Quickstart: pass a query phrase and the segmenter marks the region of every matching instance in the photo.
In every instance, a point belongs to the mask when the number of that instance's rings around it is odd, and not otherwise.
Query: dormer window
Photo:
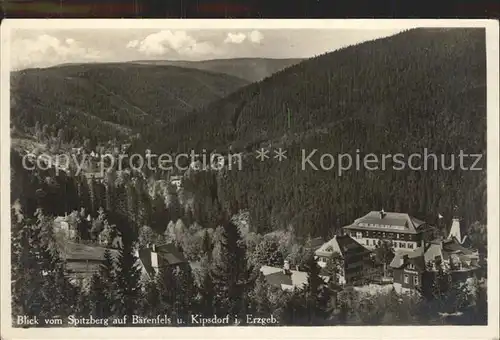
[[[362,238],[362,232],[357,232],[356,235],[357,238]]]

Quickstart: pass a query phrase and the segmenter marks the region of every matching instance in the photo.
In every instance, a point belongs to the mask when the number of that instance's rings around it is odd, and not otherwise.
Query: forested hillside
[[[301,170],[301,151],[319,150],[312,159],[317,165],[321,153],[360,155],[401,153],[407,157],[413,153],[423,153],[423,147],[438,155],[446,155],[445,164],[450,166],[450,155],[486,153],[486,87],[485,34],[483,29],[415,29],[390,37],[364,43],[301,62],[257,83],[246,86],[222,99],[211,103],[203,98],[215,98],[231,91],[225,76],[180,68],[137,65],[124,70],[116,66],[71,66],[67,68],[27,71],[14,75],[18,90],[14,90],[13,122],[30,126],[41,120],[55,130],[61,127],[76,134],[87,134],[97,142],[109,140],[114,135],[129,135],[131,131],[140,132],[141,146],[157,152],[185,152],[207,150],[245,152],[243,171],[210,172],[187,176],[183,184],[185,213],[206,228],[215,228],[221,216],[234,214],[242,209],[249,209],[251,229],[259,233],[285,229],[291,230],[299,237],[329,236],[371,210],[382,209],[409,213],[430,223],[436,223],[438,214],[444,215],[443,225],[448,225],[453,215],[463,217],[465,226],[486,219],[486,171],[465,171],[460,169],[459,160],[455,158],[455,170],[395,171],[390,163],[386,169],[373,171],[354,168],[340,175],[334,170]],[[272,159],[265,162],[256,162],[254,151],[262,146],[287,149],[288,159],[280,163]],[[198,75],[206,76],[205,85],[168,87],[165,78],[182,80],[191,85],[201,79]],[[208,79],[222,88],[217,96],[211,91],[216,85],[207,86]],[[242,84],[238,79],[230,78],[235,86]],[[484,156],[478,167],[487,165]],[[73,70],[64,76],[61,70]],[[102,86],[104,91],[94,91]]]
[[[172,321],[158,326],[195,326],[192,316],[239,318],[240,325],[255,325],[249,317],[278,319],[276,325],[408,325],[485,324],[487,320],[487,291],[486,170],[466,171],[461,166],[471,167],[475,159],[460,161],[459,154],[486,154],[486,70],[485,31],[480,29],[416,29],[308,59],[251,85],[235,77],[183,67],[130,64],[79,65],[18,71],[12,75],[10,178],[11,182],[11,219],[12,315],[68,319],[75,317],[111,320],[128,316],[124,326],[132,325],[132,314],[154,319],[159,315],[172,316]],[[460,217],[468,243],[479,252],[477,278],[469,286],[455,281],[437,257],[435,275],[419,275],[416,293],[399,295],[395,289],[369,292],[372,285],[377,286],[394,256],[391,244],[379,244],[368,261],[359,262],[359,253],[349,256],[334,251],[322,270],[313,250],[356,218],[378,209],[408,213],[445,231],[454,216]],[[164,170],[114,166],[104,170],[102,154],[148,154],[147,149],[155,153],[242,153],[242,167],[216,169],[198,168]],[[99,271],[87,273],[87,284],[78,284],[65,249],[67,244],[87,245],[86,254],[107,246]],[[162,265],[152,279],[142,277],[149,261],[138,261],[135,249],[167,244],[184,255],[186,262]],[[402,154],[404,166],[411,155],[425,156],[423,149],[438,156],[436,167],[396,170],[390,157],[383,169],[380,160],[388,155]],[[349,154],[354,162],[371,152],[378,160],[371,170],[361,163],[339,173],[338,154]],[[338,278],[361,264],[364,277],[359,281],[343,285]],[[88,160],[84,168],[51,163],[61,153],[77,161]],[[269,150],[267,161],[256,160],[256,149]],[[278,162],[273,151],[285,149],[287,159]],[[274,266],[278,271],[264,275],[263,266]],[[307,165],[301,157],[317,150]],[[37,160],[23,157],[28,153],[46,156]],[[460,261],[458,269],[450,255],[449,266],[464,272]],[[330,170],[321,169],[321,154],[331,154],[322,165]],[[299,275],[305,279],[299,287],[293,282]],[[474,167],[486,167],[485,156]],[[282,290],[290,279],[293,291]],[[273,283],[274,274],[287,277]]]
[[[260,58],[233,58],[231,59],[219,59],[199,61],[138,61],[135,63],[145,64],[178,66],[182,67],[191,68],[209,71],[231,75],[252,82],[260,81],[269,76],[292,65],[299,63],[302,59],[282,59]]]
[[[55,134],[61,129],[63,139],[68,142],[76,139],[81,145],[86,138],[96,143],[114,139],[126,139],[133,134],[149,134],[157,127],[174,120],[217,99],[222,98],[236,89],[247,84],[244,80],[227,75],[191,69],[167,66],[124,64],[92,64],[60,66],[43,69],[29,69],[12,73],[11,80],[11,115],[13,125],[22,131],[28,131],[38,123],[41,127],[45,124]]]
[[[170,128],[162,141],[162,148],[184,150],[218,149],[249,152],[262,145],[284,146],[288,151],[289,160],[281,163],[271,161],[255,163],[253,154],[247,158],[243,171],[229,171],[219,179],[218,200],[227,209],[249,208],[253,228],[261,232],[279,229],[291,225],[298,234],[322,235],[331,233],[370,210],[382,209],[407,212],[434,223],[439,212],[448,220],[453,215],[460,215],[467,223],[485,219],[486,189],[485,172],[460,170],[457,159],[455,170],[396,171],[389,168],[384,171],[350,170],[339,177],[335,171],[301,171],[301,150],[318,149],[317,155],[326,152],[333,154],[348,153],[355,156],[358,149],[362,157],[366,153],[401,154],[423,153],[423,147],[438,155],[447,154],[445,164],[450,164],[450,154],[486,152],[486,87],[485,34],[483,29],[414,29],[394,36],[349,47],[308,60],[282,71],[263,81],[248,86],[211,105],[205,110],[187,115]],[[480,165],[487,166],[484,156]]]

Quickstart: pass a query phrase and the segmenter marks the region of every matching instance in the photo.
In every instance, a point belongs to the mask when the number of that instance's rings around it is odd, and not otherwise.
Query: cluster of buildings
[[[452,226],[446,239],[435,237],[435,229],[425,222],[404,213],[388,212],[383,211],[371,211],[364,216],[355,220],[352,224],[344,227],[342,235],[338,235],[315,249],[315,256],[320,267],[326,269],[328,262],[334,259],[336,266],[336,283],[340,285],[360,286],[375,282],[380,285],[392,284],[398,293],[415,292],[422,284],[424,273],[429,272],[436,272],[440,267],[451,274],[454,279],[465,280],[473,275],[479,268],[479,256],[476,250],[469,249],[466,245],[466,237],[462,237],[459,220],[453,219]],[[307,283],[307,273],[298,271],[290,271],[286,263],[283,268],[279,268],[264,266],[261,271],[269,284],[288,290],[300,288]],[[384,271],[380,271],[379,266],[374,259],[374,251],[383,243],[393,251],[392,260],[387,268],[383,263]]]
[[[372,211],[343,228],[343,233],[324,243],[314,242],[313,248],[317,262],[321,270],[320,275],[327,284],[334,280],[336,285],[362,287],[375,285],[384,286],[392,285],[398,293],[415,292],[421,285],[426,273],[438,271],[440,267],[451,274],[454,279],[464,281],[473,276],[479,268],[479,257],[477,251],[468,248],[461,231],[459,219],[454,219],[447,238],[434,238],[434,228],[426,223],[407,214],[381,211]],[[63,252],[68,266],[68,272],[72,279],[83,286],[89,285],[90,279],[104,259],[104,251],[109,248],[114,258],[118,255],[119,247],[112,247],[108,244],[87,245],[73,242],[70,237]],[[170,266],[176,267],[189,266],[196,270],[196,263],[190,263],[173,244],[152,245],[136,249],[136,256],[144,280],[150,280],[162,268]],[[307,284],[307,273],[291,266],[286,260],[282,267],[261,266],[260,271],[270,285],[289,291],[302,288]],[[383,273],[374,256],[376,249],[383,243],[389,247],[392,256],[388,260],[388,269],[385,263]],[[334,277],[327,269],[332,260],[336,268]],[[61,220],[58,227],[64,229],[65,222]]]

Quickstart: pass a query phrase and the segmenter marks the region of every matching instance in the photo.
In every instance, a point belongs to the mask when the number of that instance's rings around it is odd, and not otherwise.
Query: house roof
[[[72,242],[65,242],[59,245],[61,253],[67,261],[104,261],[104,254],[106,250],[109,250],[114,258],[118,258],[119,251],[117,250],[103,247]]]
[[[298,271],[294,270],[290,270],[288,274],[285,274],[281,268],[266,266],[262,266],[260,270],[266,278],[267,283],[276,287],[283,289],[295,289],[293,288],[301,289],[307,284],[308,276],[307,272]],[[328,282],[329,278],[323,275],[322,278],[325,282]]]
[[[305,247],[309,249],[316,250],[321,247],[324,243],[324,239],[320,237],[316,237],[307,241]]]
[[[381,230],[385,231],[392,230],[404,233],[418,233],[426,224],[425,222],[413,217],[406,213],[388,212],[384,212],[383,217],[380,211],[372,211],[361,218],[355,220],[353,224],[343,227],[347,229],[354,229],[373,230],[377,231]],[[391,227],[376,227],[381,225],[385,226],[388,225]]]
[[[187,261],[182,253],[172,244],[165,244],[154,247],[157,254],[158,260],[158,268],[165,268],[163,267],[178,265],[183,263],[187,263]],[[138,254],[141,263],[148,275],[152,275],[154,269],[151,262],[151,255],[153,251],[151,247],[146,247],[139,249]]]
[[[465,255],[474,256],[476,253],[460,244],[459,244],[458,240],[454,239],[450,239],[443,241],[442,246],[445,251],[451,253],[462,253]]]
[[[440,257],[447,262],[453,254],[458,254],[462,260],[466,258],[469,259],[477,257],[475,253],[459,244],[455,238],[451,240],[441,241],[434,241],[429,243],[422,247],[419,247],[412,251],[402,250],[397,250],[393,259],[390,264],[390,267],[395,268],[401,268],[403,265],[403,257],[407,255],[409,261],[413,259],[418,259],[416,264],[419,265],[423,263],[425,269],[425,264],[434,261],[436,257]]]
[[[368,252],[368,250],[349,236],[350,235],[345,235],[339,236],[337,235],[329,241],[325,243],[317,250],[316,249],[315,255],[320,256],[330,256],[335,252],[339,253],[343,258],[347,252],[356,253],[361,253]]]

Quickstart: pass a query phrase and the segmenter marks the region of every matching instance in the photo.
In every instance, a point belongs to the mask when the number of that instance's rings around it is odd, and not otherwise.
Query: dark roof
[[[464,247],[457,242],[455,238],[450,240],[442,241],[434,241],[427,244],[423,247],[419,247],[412,251],[397,250],[395,255],[389,267],[396,268],[401,268],[403,265],[403,258],[406,254],[410,263],[414,262],[419,267],[423,262],[425,270],[425,263],[436,260],[436,257],[440,257],[444,260],[449,260],[452,254],[457,254],[464,258],[475,258],[476,254],[472,251]]]
[[[307,284],[308,280],[308,274],[309,273],[295,270],[289,270],[287,275],[285,274],[282,268],[266,266],[261,266],[260,271],[265,277],[267,283],[276,287],[287,290],[294,289],[301,289]],[[329,277],[325,276],[321,276],[325,283],[329,282]]]
[[[324,243],[324,239],[320,237],[316,237],[316,238],[308,240],[306,243],[305,248],[316,250],[321,247]]]
[[[384,212],[383,217],[381,217],[381,211],[371,211],[371,212],[360,218],[354,221],[352,225],[344,227],[346,229],[357,229],[381,231],[395,231],[405,233],[418,233],[423,226],[427,225],[425,222],[411,216],[406,213],[388,212]],[[392,227],[377,227],[377,225],[388,225]]]
[[[408,259],[408,264],[413,264],[419,272],[420,271],[424,271],[426,268],[426,264],[423,257],[421,256],[417,257],[411,258]]]
[[[61,244],[60,243],[59,248],[62,256],[68,261],[77,261],[81,260],[86,261],[104,261],[104,254],[106,250],[110,251],[112,256],[116,258],[118,257],[118,250],[103,247],[72,242],[65,242]]]
[[[284,273],[282,272],[284,271],[278,271],[280,272],[273,273],[266,276],[265,277],[268,284],[281,288],[282,284],[291,286],[293,283],[291,276]]]
[[[443,251],[450,253],[457,253],[461,252],[465,254],[466,255],[473,255],[474,253],[473,251],[459,244],[457,240],[454,238],[452,239],[443,241],[442,245],[443,249]]]
[[[330,256],[337,251],[343,258],[347,252],[351,253],[351,254],[355,253],[359,254],[369,252],[367,249],[353,239],[348,235],[343,235],[341,236],[337,235],[329,241],[325,243],[317,250],[316,250],[315,254],[319,256]]]
[[[172,244],[164,244],[155,247],[155,252],[157,253],[158,261],[158,267],[162,268],[170,266],[174,266],[188,262],[182,253]],[[153,252],[152,247],[147,248],[141,248],[138,252],[139,258],[143,266],[149,275],[153,274],[153,269],[151,261],[151,253]]]

